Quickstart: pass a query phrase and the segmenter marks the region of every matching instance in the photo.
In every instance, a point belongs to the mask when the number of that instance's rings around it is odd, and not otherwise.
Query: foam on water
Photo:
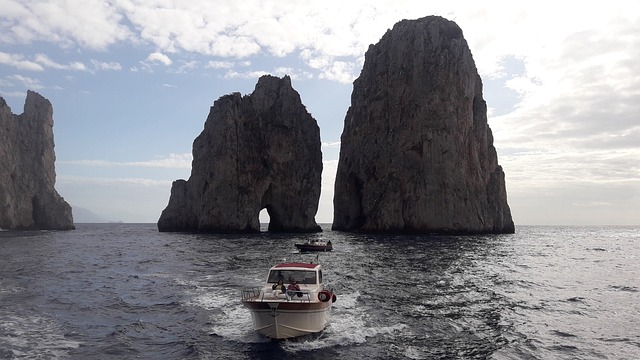
[[[333,304],[331,318],[329,324],[319,336],[309,336],[296,340],[282,342],[282,348],[289,352],[295,352],[340,346],[361,344],[366,343],[368,338],[384,335],[389,337],[393,337],[407,327],[405,324],[390,324],[370,323],[367,313],[367,309],[358,305],[359,291],[337,296],[337,301]]]
[[[234,289],[209,287],[200,287],[197,295],[192,298],[188,305],[193,306],[202,307],[211,313],[209,320],[210,325],[209,334],[219,336],[225,340],[232,341],[236,341],[246,343],[268,341],[268,339],[260,338],[253,330],[252,318],[250,312],[240,303],[240,293]]]
[[[68,340],[55,319],[38,316],[24,316],[10,315],[0,319],[0,357],[4,357],[7,350],[3,350],[5,345],[12,357],[39,358],[58,358],[65,357],[71,350],[79,347],[81,343],[76,341]]]

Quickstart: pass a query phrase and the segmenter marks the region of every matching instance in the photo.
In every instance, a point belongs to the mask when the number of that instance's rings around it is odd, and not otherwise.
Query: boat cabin
[[[275,266],[271,269],[268,276],[267,283],[275,284],[280,280],[286,284],[292,283],[295,280],[298,284],[313,285],[317,285],[322,283],[322,270],[319,264],[295,263],[283,263]]]

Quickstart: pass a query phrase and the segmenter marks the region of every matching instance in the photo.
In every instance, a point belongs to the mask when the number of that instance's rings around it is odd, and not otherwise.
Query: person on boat
[[[286,289],[284,285],[282,280],[278,280],[278,282],[272,286],[272,291],[273,289],[274,296],[277,295],[278,291],[282,292],[280,293],[285,293],[286,291]]]
[[[298,297],[302,297],[303,295],[297,282],[295,279],[291,279],[293,280],[290,280],[290,283],[287,288],[287,292],[290,294],[294,294],[298,296]]]

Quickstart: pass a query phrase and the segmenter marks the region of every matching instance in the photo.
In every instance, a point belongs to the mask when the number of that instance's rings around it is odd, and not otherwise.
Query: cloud
[[[311,79],[315,77],[311,72],[293,68],[291,67],[278,67],[274,68],[271,74],[277,76],[282,77],[286,75],[290,76],[292,80]]]
[[[343,83],[352,83],[355,79],[355,75],[356,68],[355,63],[350,62],[338,61],[332,61],[330,66],[322,68],[322,72],[320,76],[321,79],[326,79],[336,81]]]
[[[21,91],[5,92],[7,91],[0,91],[0,97],[4,97],[6,99],[9,97],[22,99],[23,98],[25,97],[25,93]],[[0,86],[3,86],[2,81],[0,81]]]
[[[339,141],[335,142],[322,142],[321,146],[323,147],[321,148],[329,148],[333,149],[338,148],[339,150],[341,142]]]
[[[0,64],[2,64],[14,67],[20,70],[35,71],[43,71],[44,67],[40,64],[29,60],[25,60],[23,56],[19,54],[11,54],[0,51]]]
[[[270,74],[269,73],[269,72],[261,70],[257,71],[252,71],[240,72],[233,70],[229,70],[225,73],[224,78],[231,79],[239,78],[242,79],[256,79],[264,75]]]
[[[35,55],[35,62],[43,65],[44,67],[61,70],[72,70],[83,71],[87,69],[84,64],[80,62],[74,62],[67,64],[60,64],[50,59],[47,55],[39,53]]]
[[[58,185],[67,187],[69,184],[88,185],[99,185],[103,186],[116,185],[130,185],[148,187],[160,187],[170,189],[172,181],[170,180],[162,180],[143,178],[117,178],[95,177],[72,176],[64,175],[62,176],[58,176],[57,181]]]
[[[116,62],[101,62],[97,60],[93,59],[91,61],[92,66],[93,65],[94,70],[111,71],[118,71],[122,70],[122,67],[120,63]]]
[[[7,76],[7,78],[9,85],[13,85],[15,82],[20,83],[24,87],[32,90],[36,90],[44,88],[44,87],[38,79],[15,74],[17,75],[13,75]]]
[[[192,156],[189,152],[185,154],[169,154],[168,158],[143,161],[117,162],[102,160],[61,160],[57,161],[57,164],[64,165],[70,165],[90,167],[130,167],[153,168],[184,169],[191,169]]]
[[[51,59],[48,55],[40,53],[33,55],[33,60],[26,60],[22,54],[12,54],[0,52],[0,63],[14,67],[20,70],[33,71],[43,71],[46,69],[66,70],[77,71],[88,71],[87,67],[82,62],[76,61],[66,64],[59,63]],[[95,60],[90,60],[96,70],[119,70],[121,66],[117,63],[101,63]]]
[[[235,67],[235,62],[229,61],[209,61],[205,67],[207,68],[216,69],[229,69]]]
[[[176,73],[186,73],[191,70],[198,68],[199,62],[194,60],[192,61],[185,61],[180,65],[176,71]]]
[[[208,2],[174,2],[169,3],[126,1],[118,1],[118,7],[126,14],[127,18],[139,31],[140,40],[153,44],[162,51],[171,52],[184,51],[214,56],[231,57],[243,57],[255,54],[260,50],[260,46],[249,36],[245,35],[238,31],[238,27],[244,22],[251,18],[259,18],[258,13],[264,6],[253,2],[248,4],[235,2],[220,3]]]
[[[155,52],[151,54],[146,58],[147,63],[148,62],[155,62],[163,64],[167,66],[172,64],[172,62],[170,58],[166,55],[159,52]]]
[[[103,50],[113,44],[128,38],[131,34],[127,26],[122,23],[123,17],[119,9],[110,3],[99,0],[83,0],[49,1],[27,0],[17,1],[9,0],[3,2],[3,9],[0,18],[0,42],[14,44],[20,43],[29,44],[38,41],[52,42],[64,47],[80,46],[98,50]]]

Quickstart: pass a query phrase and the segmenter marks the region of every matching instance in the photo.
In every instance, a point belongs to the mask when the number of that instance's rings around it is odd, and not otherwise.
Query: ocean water
[[[356,359],[640,359],[640,227],[568,227],[518,226],[513,235],[471,236],[410,236],[356,235],[330,231],[328,224],[320,234],[205,235],[157,232],[155,224],[78,224],[75,231],[0,232],[0,359]],[[317,255],[326,279],[338,294],[329,326],[321,333],[286,341],[276,341],[261,337],[253,331],[250,314],[240,303],[240,288],[261,283],[270,265],[285,260],[316,261],[315,255],[297,255],[294,244],[314,237],[333,241],[334,251]]]

